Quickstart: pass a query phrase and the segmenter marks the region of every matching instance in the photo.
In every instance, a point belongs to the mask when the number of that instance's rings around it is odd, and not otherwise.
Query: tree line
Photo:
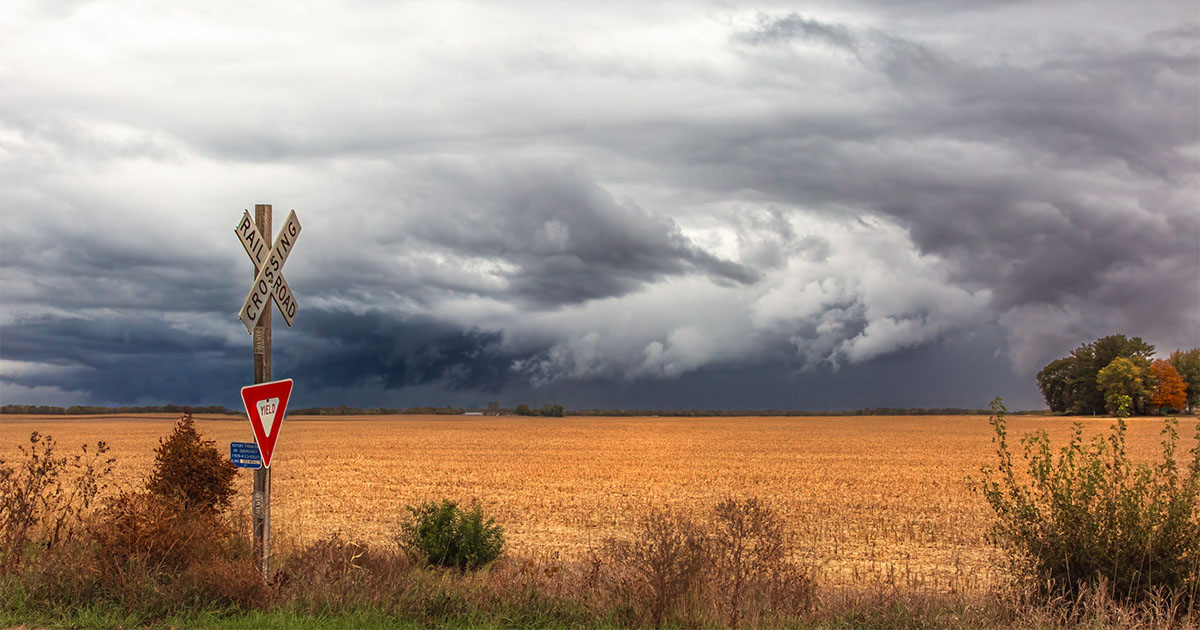
[[[521,403],[516,407],[515,411],[516,415],[525,416],[558,417],[563,417],[565,410],[562,405],[554,404],[544,404],[539,408],[534,408],[527,404]]]
[[[460,415],[472,410],[471,408],[447,406],[440,407],[430,406],[425,406],[402,408],[360,408],[341,405],[335,406],[300,408],[288,411],[289,415],[345,416],[352,415]]]
[[[1067,356],[1052,361],[1037,373],[1038,386],[1051,412],[1080,415],[1117,414],[1123,397],[1128,396],[1132,406],[1131,413],[1142,415],[1185,411],[1192,414],[1200,403],[1200,348],[1173,351],[1166,359],[1155,358],[1155,347],[1138,337],[1129,338],[1119,333],[1080,345]]]
[[[661,416],[666,417],[737,417],[741,416],[770,417],[806,417],[851,416],[966,415],[989,415],[989,411],[985,409],[953,408],[886,408],[881,407],[844,410],[725,409],[591,409],[571,410],[568,415],[579,416],[627,417]],[[1036,411],[1022,411],[1013,413],[1023,414],[1036,413]]]
[[[865,408],[846,410],[718,409],[689,409],[671,408],[649,409],[607,409],[601,408],[570,410],[559,404],[548,403],[537,407],[522,403],[513,408],[499,408],[498,414],[547,417],[580,416],[611,417],[718,417],[763,416],[797,417],[836,416],[950,415],[989,415],[987,409],[952,408]],[[194,407],[172,404],[157,406],[118,406],[114,407],[94,406],[58,406],[9,404],[0,406],[0,414],[27,415],[87,415],[191,412],[201,414],[243,416],[245,411],[232,409],[222,406],[206,406]],[[300,408],[289,410],[289,415],[301,416],[424,415],[459,415],[478,410],[472,407],[430,406],[399,408],[360,408],[341,405],[335,406]],[[1035,414],[1039,411],[1021,411],[1009,413],[1024,414]]]
[[[243,411],[236,411],[223,406],[191,406],[170,404],[153,406],[106,406],[78,405],[66,407],[59,406],[7,404],[0,407],[0,414],[39,415],[87,415],[152,413],[165,414],[181,414],[185,412],[207,414],[242,415]]]

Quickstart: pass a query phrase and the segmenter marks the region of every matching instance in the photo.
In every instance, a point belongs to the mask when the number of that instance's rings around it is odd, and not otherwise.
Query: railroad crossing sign
[[[300,233],[301,227],[293,209],[289,213],[270,250],[266,250],[266,242],[248,211],[244,211],[243,218],[234,229],[246,252],[258,270],[252,286],[239,311],[239,316],[248,332],[252,332],[263,313],[269,310],[272,300],[276,303],[287,324],[291,327],[298,305],[282,274],[282,269]]]
[[[299,235],[301,228],[294,211],[290,212],[269,251],[264,236],[272,233],[272,205],[256,203],[254,219],[246,211],[234,230],[254,266],[254,283],[239,311],[239,317],[253,336],[253,381],[256,385],[243,388],[242,397],[255,437],[255,443],[245,444],[245,451],[236,451],[231,444],[231,458],[249,464],[253,461],[260,466],[254,472],[252,500],[252,524],[256,554],[261,554],[261,567],[264,580],[270,583],[270,516],[271,474],[270,463],[292,388],[292,380],[271,382],[272,321],[271,302],[275,303],[290,327],[297,308],[295,298],[282,275],[282,268]]]
[[[255,440],[261,453],[262,467],[269,469],[274,448],[286,411],[293,385],[292,378],[248,386],[241,388],[241,396],[254,433]]]

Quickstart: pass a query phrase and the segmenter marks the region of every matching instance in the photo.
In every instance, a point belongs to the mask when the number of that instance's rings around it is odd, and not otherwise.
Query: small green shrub
[[[418,507],[407,506],[411,519],[402,525],[397,541],[400,546],[433,565],[457,568],[461,570],[475,569],[484,566],[500,556],[504,543],[503,529],[491,518],[485,519],[481,506],[477,505],[469,512],[460,510],[456,502],[444,500],[440,503],[428,502]]]
[[[1071,440],[1055,457],[1045,430],[1022,437],[1027,474],[1018,471],[1007,441],[1005,407],[998,397],[992,404],[998,467],[982,467],[982,478],[973,484],[999,516],[991,538],[1011,553],[1017,572],[1031,578],[1048,596],[1070,595],[1103,589],[1116,601],[1142,602],[1166,595],[1196,604],[1200,597],[1200,443],[1195,447],[1187,472],[1180,471],[1176,459],[1178,439],[1176,419],[1167,420],[1163,430],[1162,461],[1153,466],[1131,462],[1125,451],[1127,403],[1108,436],[1098,436],[1085,443],[1082,424],[1077,423]]]

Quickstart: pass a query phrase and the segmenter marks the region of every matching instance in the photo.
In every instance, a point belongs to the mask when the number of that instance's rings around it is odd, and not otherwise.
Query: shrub
[[[999,516],[991,539],[1010,551],[1017,572],[1031,577],[1047,596],[1070,595],[1102,589],[1119,602],[1144,602],[1164,595],[1196,603],[1200,584],[1200,443],[1191,451],[1193,456],[1185,474],[1177,468],[1177,420],[1167,419],[1163,430],[1162,461],[1153,466],[1130,462],[1125,445],[1127,402],[1108,436],[1097,436],[1085,444],[1081,424],[1076,423],[1072,438],[1055,459],[1045,430],[1022,437],[1028,477],[1020,475],[1007,442],[1005,407],[999,398],[992,405],[998,466],[981,468],[982,479],[973,484]]]
[[[396,601],[403,595],[409,584],[408,575],[413,568],[404,553],[384,551],[343,538],[340,533],[333,533],[327,537],[307,544],[283,556],[275,581],[280,601],[303,610],[333,612],[349,610],[368,601]]]
[[[212,513],[227,509],[235,492],[233,484],[238,469],[214,445],[214,441],[200,439],[190,412],[185,412],[176,424],[173,433],[160,441],[160,446],[156,449],[155,468],[145,487],[151,495],[171,500],[178,500],[184,509]]]
[[[90,524],[89,530],[92,537],[105,551],[102,564],[103,571],[119,571],[132,557],[144,560],[166,572],[174,572],[184,569],[197,558],[211,556],[231,534],[228,526],[213,515],[186,510],[178,499],[162,497],[146,493],[125,492],[105,501],[105,506]]]
[[[85,516],[93,506],[97,496],[105,486],[103,480],[111,472],[114,458],[105,457],[109,447],[100,441],[90,453],[87,443],[83,445],[80,453],[67,457],[56,456],[54,439],[31,432],[29,446],[18,447],[24,458],[14,467],[0,459],[0,558],[7,567],[14,565],[25,545],[35,540],[50,546],[73,539],[80,530]]]
[[[504,543],[503,529],[491,518],[484,518],[481,506],[477,505],[469,512],[460,510],[456,502],[444,500],[440,503],[428,502],[418,507],[407,506],[411,519],[402,525],[397,541],[399,545],[430,564],[467,570],[482,567],[499,557],[502,552]]]
[[[669,510],[654,509],[641,519],[633,540],[609,540],[606,545],[606,553],[616,566],[626,568],[629,572],[618,578],[624,588],[632,591],[637,598],[647,602],[648,614],[653,625],[658,627],[686,596],[693,592],[703,581],[703,574],[708,558],[704,532],[692,519]]]
[[[127,608],[157,615],[167,614],[194,605],[210,608],[250,606],[265,599],[267,592],[250,542],[235,535],[226,519],[210,511],[188,509],[180,499],[145,493],[126,492],[109,500],[89,527],[99,553],[92,563],[105,596]]]
[[[47,543],[61,537],[65,544],[38,547],[14,573],[31,608],[52,610],[110,604],[137,617],[158,618],[191,608],[211,610],[254,606],[266,601],[269,593],[262,580],[250,541],[235,534],[226,517],[218,511],[232,493],[231,476],[223,474],[225,463],[211,443],[200,440],[189,415],[185,414],[170,437],[160,443],[156,465],[144,492],[126,491],[106,499],[99,510],[86,514],[71,505],[90,506],[100,489],[98,480],[113,462],[102,457],[107,450],[102,443],[95,454],[64,458],[54,457],[52,441],[33,435],[31,452],[22,474],[3,474],[5,482],[26,477],[39,480],[41,490],[24,492],[41,498],[30,518]],[[66,473],[73,467],[77,469],[74,478]]]
[[[267,595],[251,542],[235,533],[228,519],[221,512],[229,506],[237,470],[210,441],[200,438],[190,411],[185,411],[167,437],[163,438],[155,452],[155,464],[142,492],[127,491],[109,499],[89,525],[89,533],[100,551],[92,564],[104,597],[128,609],[159,617],[195,605],[211,608],[250,606],[266,600]]]
[[[751,498],[740,501],[728,497],[714,507],[712,533],[708,538],[714,576],[722,602],[728,613],[728,622],[731,627],[738,627],[746,600],[755,596],[769,604],[781,603],[775,600],[786,599],[807,608],[813,589],[813,581],[806,573],[788,559],[789,541],[782,518],[768,505],[756,498]]]
[[[110,499],[90,525],[90,534],[103,552],[95,564],[108,596],[129,608],[159,614],[195,604],[211,607],[244,606],[264,600],[266,592],[252,546],[245,536],[237,535],[222,512],[229,506],[237,470],[209,440],[201,439],[189,410],[184,412],[169,436],[160,440],[153,469],[143,492],[125,492]]]

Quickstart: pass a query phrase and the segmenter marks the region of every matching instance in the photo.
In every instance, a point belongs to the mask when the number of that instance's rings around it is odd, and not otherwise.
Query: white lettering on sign
[[[250,291],[238,314],[248,331],[252,332],[263,312],[268,309],[272,300],[276,303],[287,324],[291,326],[297,309],[297,303],[282,273],[282,268],[302,228],[291,210],[271,249],[267,253],[265,241],[246,211],[235,230],[246,252],[255,263],[258,272]]]
[[[265,434],[270,437],[275,425],[275,418],[280,398],[276,397],[258,401],[257,407],[262,423]]]

